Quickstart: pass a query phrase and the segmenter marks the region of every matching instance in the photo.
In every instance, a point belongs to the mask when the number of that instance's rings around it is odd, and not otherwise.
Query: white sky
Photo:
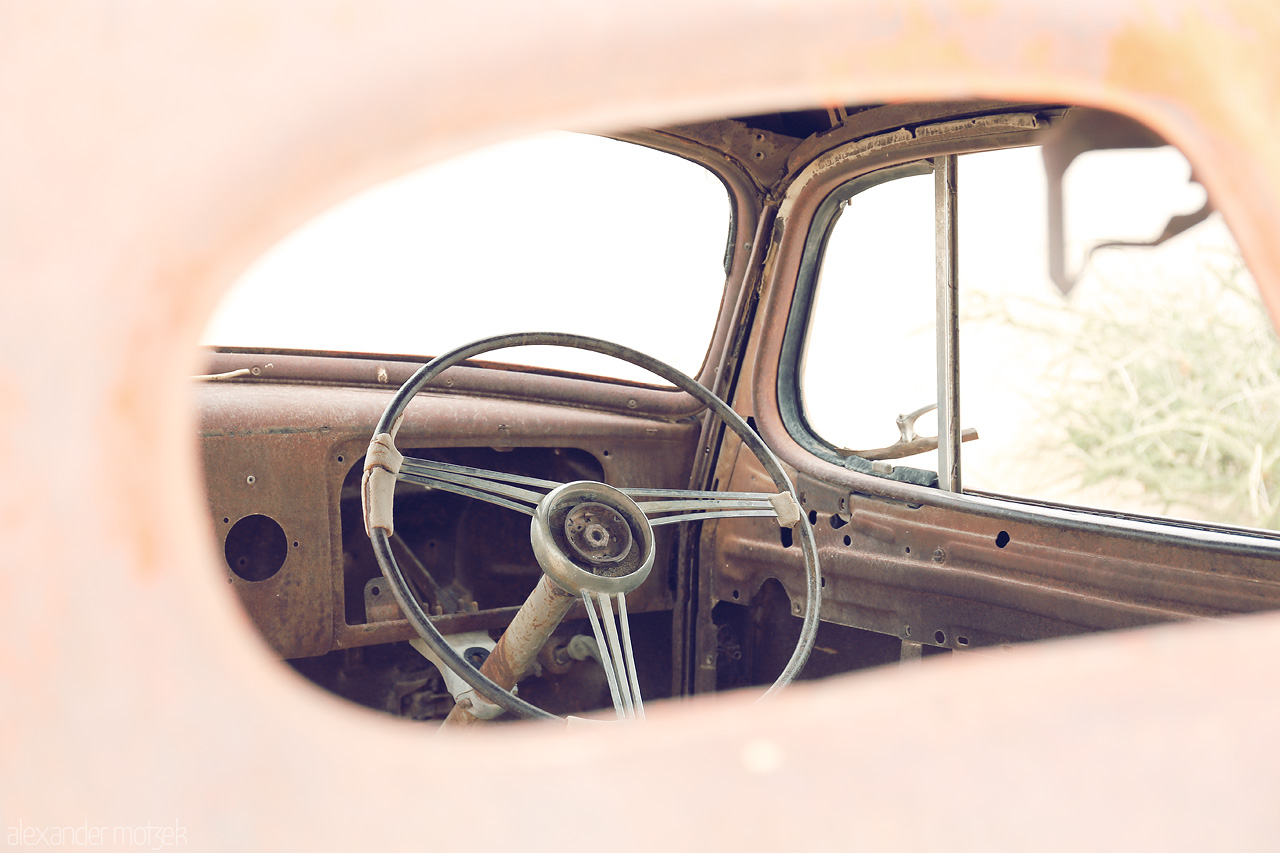
[[[371,189],[312,221],[260,259],[231,290],[201,337],[204,344],[433,355],[480,338],[511,332],[559,331],[600,337],[641,350],[694,374],[705,356],[724,284],[723,257],[731,213],[723,184],[702,167],[646,148],[592,136],[554,133],[478,150]],[[486,357],[656,382],[652,375],[611,358],[573,351],[526,348]],[[365,297],[375,288],[394,297],[392,321],[373,328],[366,323]]]

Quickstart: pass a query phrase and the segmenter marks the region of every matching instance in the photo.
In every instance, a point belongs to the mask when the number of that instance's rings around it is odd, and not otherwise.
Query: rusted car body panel
[[[980,98],[1106,106],[1140,119],[1182,148],[1232,227],[1275,320],[1280,320],[1279,20],[1269,3],[1100,3],[1070,8],[1006,3],[662,3],[608,10],[591,3],[446,9],[410,4],[103,4],[72,10],[13,3],[0,6],[0,276],[8,303],[0,393],[4,549],[0,796],[2,829],[179,825],[191,847],[362,848],[467,842],[542,843],[569,826],[599,839],[625,825],[621,846],[1088,848],[1267,849],[1280,831],[1280,736],[1266,718],[1280,696],[1267,664],[1280,639],[1280,619],[1263,614],[1015,648],[995,663],[978,656],[800,686],[767,705],[737,694],[653,707],[647,726],[564,732],[531,724],[473,737],[429,737],[420,727],[350,707],[292,677],[255,633],[210,530],[210,504],[252,511],[250,458],[221,483],[202,470],[198,437],[275,454],[308,479],[288,487],[319,496],[296,521],[319,540],[332,535],[344,469],[323,467],[357,440],[378,392],[261,385],[270,402],[187,377],[248,366],[228,354],[209,365],[193,344],[218,297],[248,262],[307,217],[373,181],[481,143],[554,126],[613,132],[802,106]],[[1035,552],[1049,535],[1002,527],[1027,548],[1022,567],[1037,588],[1012,609],[1035,616],[1034,598],[1072,598],[1071,626],[1120,627],[1147,622],[1154,600],[1176,617],[1272,607],[1272,593],[1241,589],[1253,570],[1247,553],[1198,566],[1196,596],[1146,587],[1142,568],[1172,559],[1160,546],[1102,541],[1095,571],[1066,583]],[[944,578],[948,560],[963,559],[1004,583],[1027,583],[988,549],[990,516],[977,515],[963,537],[939,538],[930,522],[941,511],[886,508],[862,522],[872,544],[845,568],[885,590]],[[653,423],[623,414],[630,388],[582,413],[588,452],[674,442],[671,478],[703,441],[677,398],[638,388]],[[828,517],[848,495],[787,444],[777,413],[764,406],[754,416]],[[740,394],[776,386],[778,334],[766,334],[719,371],[738,373]],[[757,310],[749,288],[729,293],[713,353],[756,313],[777,333],[782,292],[767,293]],[[891,632],[901,613],[844,589],[828,587],[840,618]],[[331,628],[340,604],[330,591],[325,636],[283,623],[272,642],[313,650],[354,640]],[[715,581],[749,588],[767,556],[726,537],[715,544],[735,568]],[[286,432],[311,398],[330,404],[349,395],[329,434]],[[503,379],[476,371],[498,401],[444,396],[499,432]],[[758,248],[735,254],[736,280],[766,284],[786,277],[763,266]],[[767,146],[744,171],[766,186],[795,152]],[[535,377],[534,398],[581,399],[578,379]],[[907,615],[934,631],[984,630],[923,609]],[[614,779],[618,796],[580,806],[583,780]],[[1027,615],[990,634],[993,641],[1045,635]],[[374,322],[388,310],[373,291],[351,305]],[[501,779],[523,779],[544,797],[491,792]],[[750,466],[724,453],[722,478],[750,479]],[[741,243],[771,214],[753,212],[738,224]],[[1213,607],[1179,605],[1209,592]],[[1116,605],[1124,583],[1145,587]]]
[[[387,399],[386,383],[379,385],[376,362],[365,364],[370,388],[294,384],[307,367],[304,358],[272,356],[265,372],[294,374],[280,383],[247,385],[229,381],[208,383],[197,391],[206,487],[219,550],[224,548],[232,522],[259,512],[274,517],[297,543],[276,575],[258,582],[244,581],[225,565],[223,572],[272,648],[283,657],[292,658],[417,636],[403,618],[351,625],[343,606],[343,557],[358,547],[365,534],[358,524],[343,526],[341,494],[353,471],[358,474],[365,447]],[[444,380],[467,394],[423,396],[413,404],[398,437],[402,448],[499,447],[506,451],[530,447],[582,450],[598,460],[606,481],[624,486],[683,488],[694,452],[698,426],[687,413],[676,422],[528,404],[526,396],[517,408],[490,382],[482,399],[467,379],[480,371],[463,369]],[[506,397],[527,391],[532,378],[548,397],[568,386],[588,393],[603,383],[517,374],[506,376]],[[443,631],[503,627],[512,614],[504,610],[487,615],[459,613],[441,623]],[[672,606],[664,586],[647,585],[632,596],[629,604],[635,612]],[[653,398],[675,409],[677,394],[649,388],[608,388],[630,400]],[[248,361],[224,355],[215,359],[221,367]],[[670,535],[659,538],[664,561],[671,546]],[[346,509],[358,508],[358,495],[347,494]],[[626,401],[616,400],[614,406],[627,412]]]

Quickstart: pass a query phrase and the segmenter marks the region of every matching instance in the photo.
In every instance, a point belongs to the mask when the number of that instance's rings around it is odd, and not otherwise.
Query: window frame
[[[804,228],[803,247],[785,320],[774,389],[777,412],[787,436],[806,453],[817,460],[852,473],[859,484],[850,494],[906,503],[911,508],[936,507],[1007,522],[1030,524],[1090,535],[1102,535],[1162,545],[1187,545],[1217,553],[1271,559],[1280,558],[1280,532],[1073,505],[979,490],[950,493],[937,487],[937,471],[895,465],[891,473],[878,472],[869,460],[845,454],[814,431],[805,414],[801,381],[825,248],[846,201],[860,193],[900,178],[933,173],[931,158],[1038,145],[1051,126],[1048,121],[1031,130],[984,133],[966,120],[919,126],[903,141],[868,146],[865,139],[846,144],[848,148],[869,148],[866,157],[851,157],[832,187],[832,174],[811,166],[794,180],[786,195],[797,202],[804,195],[823,193],[812,204],[813,214],[804,222],[787,224]],[[1062,108],[1024,109],[1012,113],[1042,116],[1047,112],[1061,114]]]

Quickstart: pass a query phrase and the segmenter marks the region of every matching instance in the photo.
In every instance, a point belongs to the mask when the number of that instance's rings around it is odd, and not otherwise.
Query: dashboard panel
[[[283,659],[310,658],[341,650],[408,640],[416,635],[393,601],[379,603],[379,574],[361,519],[359,481],[368,440],[393,391],[416,363],[257,353],[220,353],[196,391],[210,518],[226,561],[226,577],[268,645]],[[398,438],[405,454],[563,481],[598,478],[613,485],[686,488],[699,426],[676,391],[547,375],[455,368],[442,376],[441,390],[422,394],[410,405]],[[530,548],[528,522],[523,516],[466,498],[403,483],[397,487],[397,532],[426,573],[418,585],[441,633],[502,629],[541,574]],[[629,608],[640,614],[670,611],[673,599],[670,574],[674,538],[669,528],[658,536],[653,576],[629,598]],[[470,396],[479,385],[497,398]]]

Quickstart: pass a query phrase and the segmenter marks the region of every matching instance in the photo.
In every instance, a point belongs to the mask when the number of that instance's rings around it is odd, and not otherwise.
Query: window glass
[[[1275,529],[1280,522],[1280,345],[1222,216],[1205,209],[1205,195],[1179,151],[1163,148],[1086,152],[1067,168],[1063,189],[1067,294],[1050,278],[1047,184],[1038,147],[962,155],[958,166],[961,420],[980,437],[963,445],[961,459],[964,488],[1100,509]],[[837,446],[856,450],[892,444],[898,437],[894,417],[933,401],[937,385],[934,349],[934,235],[917,221],[934,216],[931,178],[927,192],[897,180],[854,197],[831,233],[802,380],[807,414],[816,433]],[[918,292],[896,297],[898,309],[884,317],[875,301],[885,282],[884,258],[902,258],[895,284]],[[901,205],[918,207],[909,230],[876,213]],[[894,463],[934,469],[933,454],[898,459]],[[937,435],[936,415],[929,413],[916,423],[920,435]],[[837,376],[821,369],[839,350],[847,358]]]
[[[663,152],[600,137],[557,132],[480,150],[371,189],[321,216],[279,244],[247,272],[228,295],[201,338],[208,345],[283,348],[431,356],[482,337],[521,331],[559,331],[600,337],[647,352],[689,373],[697,373],[708,347],[723,288],[725,243],[732,213],[724,184],[703,167]],[[524,348],[488,355],[490,359],[656,382],[653,375],[611,358],[569,350]],[[374,322],[373,297],[383,309]]]
[[[817,300],[809,332],[802,383],[806,416],[819,435],[845,449],[864,450],[892,444],[898,435],[894,416],[928,404],[936,399],[936,362],[934,352],[934,228],[932,175],[914,175],[875,186],[853,197],[840,213],[822,260]],[[931,468],[936,454],[913,457],[909,464]]]

